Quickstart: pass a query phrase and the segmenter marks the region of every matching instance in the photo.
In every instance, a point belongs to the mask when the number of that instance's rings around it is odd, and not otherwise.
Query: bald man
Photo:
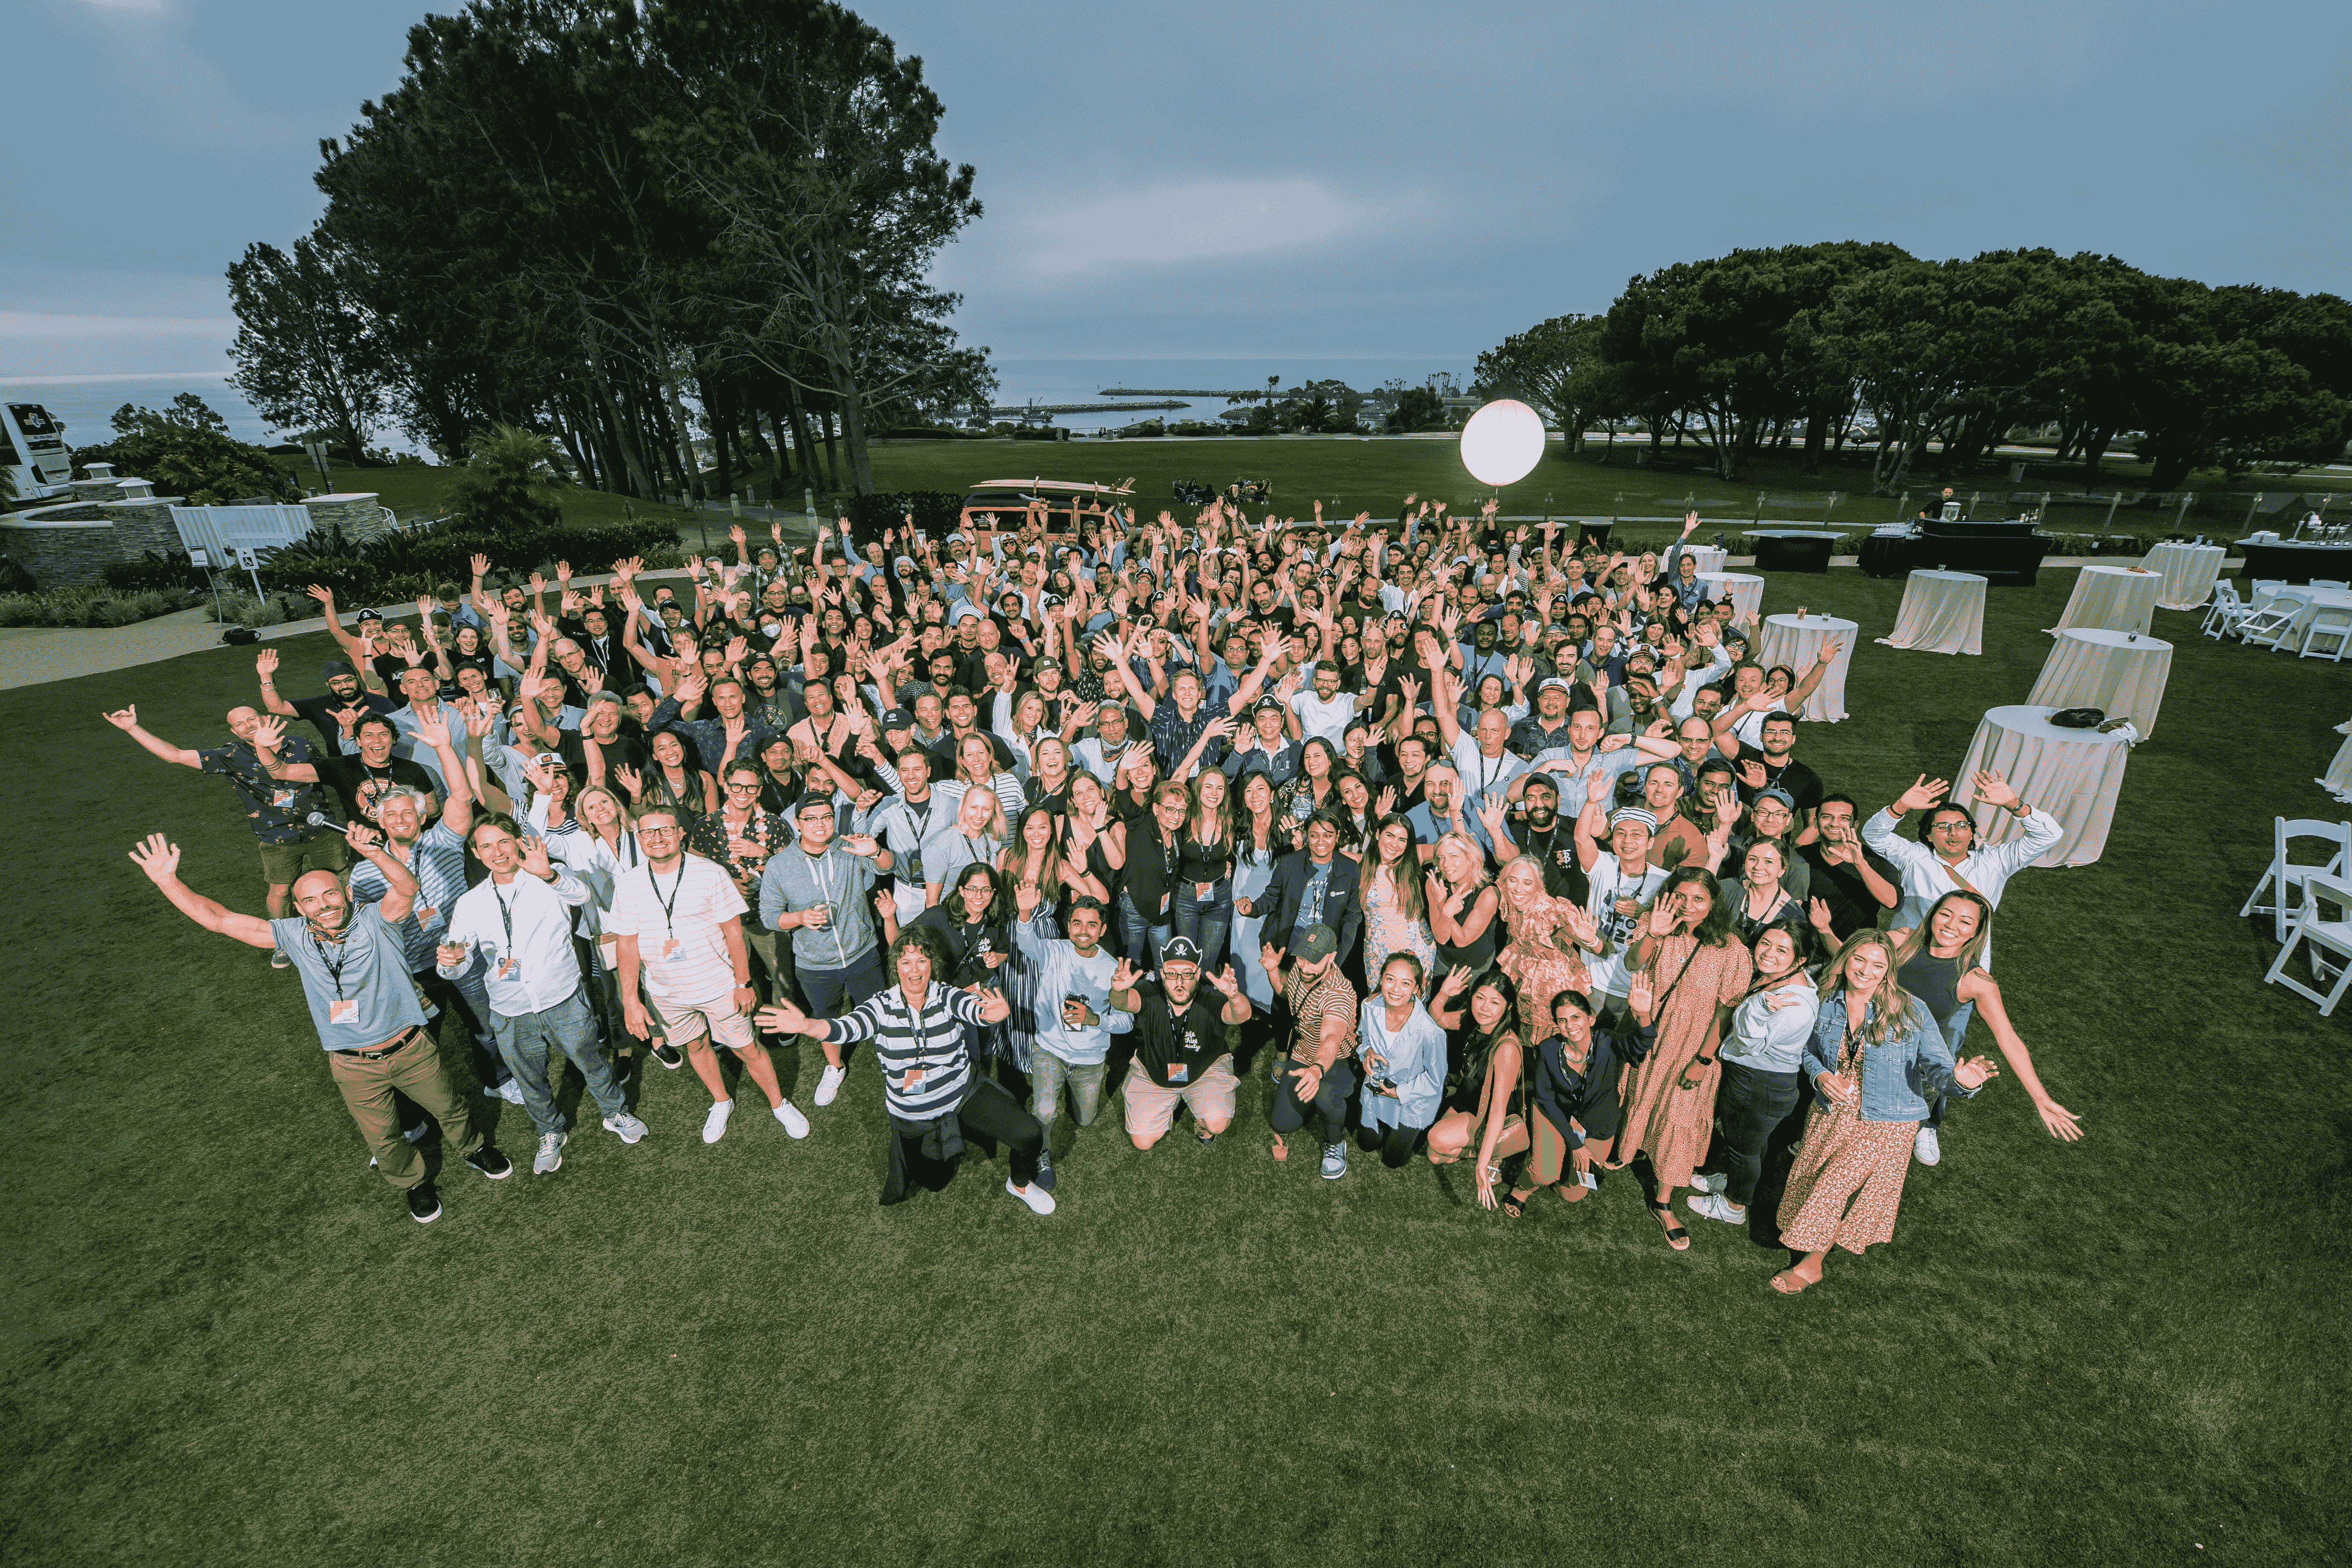
[[[430,1224],[442,1208],[422,1156],[402,1134],[394,1105],[395,1089],[413,1100],[438,1122],[448,1145],[482,1175],[496,1181],[512,1173],[512,1163],[473,1126],[467,1104],[447,1078],[425,1022],[398,927],[409,913],[419,887],[406,867],[386,852],[380,832],[362,823],[345,828],[349,844],[380,873],[386,889],[379,903],[355,905],[340,873],[322,869],[305,870],[295,879],[290,896],[298,916],[267,921],[233,911],[189,889],[177,876],[181,852],[160,834],[152,835],[129,856],[175,907],[204,928],[249,945],[290,952],[331,1075],[383,1176],[404,1194],[413,1219]]]
[[[252,742],[263,715],[251,707],[238,707],[228,711],[226,721],[236,743],[201,750],[174,746],[143,730],[133,706],[104,714],[106,720],[163,761],[227,777],[244,803],[259,847],[269,915],[274,921],[287,915],[292,884],[306,871],[316,869],[340,873],[348,863],[342,834],[333,826],[315,827],[308,820],[311,815],[329,813],[328,796],[313,776],[310,783],[270,778]],[[287,738],[281,756],[286,763],[314,763],[317,755],[299,736]],[[271,967],[285,970],[291,963],[285,951],[272,951]]]

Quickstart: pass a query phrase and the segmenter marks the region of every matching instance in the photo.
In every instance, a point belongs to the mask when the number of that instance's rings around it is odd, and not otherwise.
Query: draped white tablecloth
[[[1858,625],[1853,621],[1814,614],[1801,618],[1793,615],[1780,615],[1765,618],[1757,660],[1768,668],[1783,663],[1795,668],[1801,682],[1811,670],[1826,638],[1835,636],[1842,645],[1827,673],[1804,704],[1800,718],[1836,722],[1848,717],[1844,703],[1845,683],[1854,651]]]
[[[1734,607],[1735,618],[1742,622],[1759,611],[1764,581],[1760,575],[1716,572],[1701,572],[1701,579],[1709,584],[1708,598],[1719,601],[1728,595]]]
[[[1722,572],[1729,552],[1725,548],[1708,545],[1688,544],[1682,547],[1682,553],[1693,559],[1698,573],[1703,576]]]
[[[2083,568],[2063,614],[2051,633],[2079,626],[2101,627],[2147,635],[2158,593],[2164,580],[2161,574],[2135,567],[2095,565]]]
[[[2352,721],[2338,727],[2347,737],[2328,766],[2325,774],[2315,781],[2332,793],[2338,803],[2352,804]]]
[[[2024,803],[2051,813],[2065,830],[2065,838],[2032,864],[2046,868],[2096,863],[2103,851],[2130,751],[2120,731],[2063,729],[2047,722],[2051,708],[2032,704],[1995,708],[1984,715],[1956,779],[1953,796],[1967,805],[1973,773],[1989,768],[2001,772]],[[1971,807],[1979,837],[1990,843],[2007,842],[2022,833],[2022,821],[2002,808],[1979,804]]]
[[[2110,718],[2129,717],[2144,740],[2152,736],[2174,654],[2170,642],[2100,628],[2074,628],[2060,632],[2026,703],[2054,708],[2097,707]]]
[[[2299,595],[2307,595],[2302,608],[2295,614],[2281,641],[2290,648],[2298,647],[2305,633],[2317,611],[2323,608],[2352,608],[2352,591],[2296,585],[2290,590]]]
[[[1893,634],[1876,640],[1887,646],[1912,650],[1952,654],[1979,655],[1987,580],[1982,575],[1945,570],[1915,570],[1909,574]]]
[[[2227,554],[2222,546],[2167,542],[2153,546],[2140,564],[2162,574],[2163,581],[2157,596],[2160,607],[2178,610],[2191,610],[2205,607]]]

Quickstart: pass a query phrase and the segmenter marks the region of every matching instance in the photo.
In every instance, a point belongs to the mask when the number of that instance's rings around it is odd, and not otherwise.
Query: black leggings
[[[995,1082],[976,1077],[956,1113],[961,1133],[968,1142],[979,1143],[991,1157],[999,1140],[1010,1146],[1011,1180],[1017,1186],[1027,1186],[1036,1174],[1039,1154],[1045,1144],[1045,1128]],[[917,1184],[939,1191],[953,1173],[955,1163],[937,1161],[922,1153],[923,1137],[892,1131],[891,1160],[880,1202],[886,1206],[904,1201]]]
[[[1339,1142],[1346,1122],[1349,1100],[1356,1087],[1354,1073],[1345,1062],[1337,1063],[1322,1075],[1311,1107],[1297,1099],[1294,1089],[1296,1076],[1303,1064],[1285,1062],[1275,1074],[1275,1096],[1269,1118],[1273,1131],[1285,1134],[1301,1128],[1312,1111],[1317,1120],[1316,1136],[1325,1143]]]
[[[1383,1165],[1391,1169],[1402,1168],[1410,1162],[1425,1135],[1427,1130],[1409,1127],[1379,1128],[1367,1124],[1359,1129],[1358,1137],[1359,1148],[1368,1152],[1377,1150]]]

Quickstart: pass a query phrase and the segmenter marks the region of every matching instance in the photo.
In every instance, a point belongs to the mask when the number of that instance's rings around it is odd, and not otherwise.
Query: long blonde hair
[[[1823,970],[1817,994],[1824,1004],[1846,986],[1846,968],[1853,954],[1865,946],[1876,946],[1885,952],[1887,966],[1872,996],[1862,1027],[1853,1034],[1861,1045],[1880,1046],[1916,1026],[1915,1013],[1924,1014],[1924,1009],[1900,984],[1896,943],[1885,932],[1874,929],[1859,931],[1846,941]]]

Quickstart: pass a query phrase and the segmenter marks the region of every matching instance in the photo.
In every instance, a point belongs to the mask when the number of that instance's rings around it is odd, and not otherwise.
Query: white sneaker
[[[1703,1192],[1686,1200],[1686,1205],[1693,1214],[1731,1225],[1745,1226],[1748,1217],[1745,1209],[1735,1208],[1723,1194]]]
[[[1724,1176],[1704,1172],[1693,1173],[1689,1184],[1692,1191],[1701,1194],[1717,1193],[1726,1189],[1727,1180]]]
[[[1940,1146],[1937,1129],[1922,1123],[1915,1137],[1914,1154],[1918,1163],[1926,1166],[1935,1166],[1940,1162]]]
[[[648,1136],[649,1130],[644,1122],[635,1116],[625,1112],[614,1116],[604,1117],[602,1122],[603,1128],[618,1135],[625,1144],[634,1144]]]
[[[814,1099],[814,1104],[819,1107],[827,1106],[834,1102],[845,1078],[845,1071],[842,1068],[827,1065],[823,1071]]]
[[[514,1105],[520,1106],[525,1102],[519,1080],[509,1078],[499,1085],[496,1091],[497,1096]]]
[[[773,1109],[774,1119],[782,1124],[789,1135],[795,1140],[803,1139],[808,1136],[811,1130],[808,1119],[786,1099]]]
[[[1005,1191],[1025,1204],[1033,1212],[1040,1215],[1047,1215],[1055,1212],[1056,1205],[1054,1196],[1034,1182],[1026,1186],[1017,1185],[1008,1179],[1005,1184]]]
[[[560,1131],[541,1134],[533,1165],[534,1175],[551,1173],[559,1169],[562,1163],[562,1150],[568,1142],[568,1134]]]
[[[707,1144],[718,1142],[725,1132],[733,1107],[732,1100],[715,1102],[707,1116],[702,1133],[703,1140]]]

